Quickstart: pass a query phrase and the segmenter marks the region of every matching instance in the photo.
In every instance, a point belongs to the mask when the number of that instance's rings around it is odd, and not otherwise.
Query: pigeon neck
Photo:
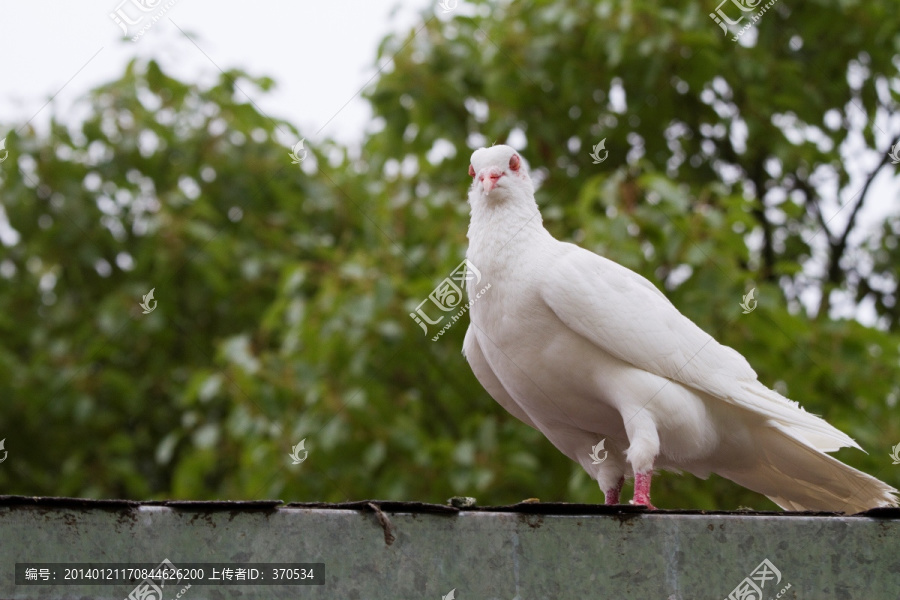
[[[478,266],[478,259],[482,262],[493,261],[506,255],[520,255],[525,251],[534,247],[535,243],[550,235],[543,226],[541,215],[536,203],[497,202],[499,203],[478,203],[472,206],[470,224],[468,229],[469,249],[467,256]]]

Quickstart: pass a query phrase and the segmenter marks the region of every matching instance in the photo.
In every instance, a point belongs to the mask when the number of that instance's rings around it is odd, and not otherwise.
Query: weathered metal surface
[[[815,600],[896,600],[900,595],[900,510],[880,510],[857,516],[647,511],[634,507],[591,507],[538,504],[464,511],[445,506],[369,501],[339,505],[281,505],[278,501],[242,503],[148,503],[15,498],[0,498],[0,599],[62,598],[125,599],[135,586],[14,586],[15,563],[158,563],[167,558],[173,563],[326,563],[324,586],[191,586],[178,600],[285,598],[359,600],[440,599],[454,589],[456,600],[724,599],[765,560],[771,563],[749,583],[763,582],[762,597]],[[167,586],[164,600],[172,600],[180,588]]]

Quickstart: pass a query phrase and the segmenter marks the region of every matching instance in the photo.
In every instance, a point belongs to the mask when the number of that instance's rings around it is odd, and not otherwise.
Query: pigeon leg
[[[637,505],[646,505],[650,510],[654,510],[657,508],[650,503],[650,490],[652,471],[647,471],[649,472],[635,474],[635,489],[632,504]]]
[[[624,476],[622,476],[612,488],[604,491],[606,505],[614,505],[620,503],[620,496],[624,481]]]
[[[660,444],[658,433],[651,411],[642,409],[631,415],[623,415],[626,430],[630,444],[626,454],[635,478],[634,494],[632,504],[637,505],[645,505],[651,510],[656,508],[650,503],[650,485],[654,462],[659,454]]]

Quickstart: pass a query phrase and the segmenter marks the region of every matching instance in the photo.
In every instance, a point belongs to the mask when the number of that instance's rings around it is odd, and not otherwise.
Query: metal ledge
[[[642,507],[536,503],[460,510],[450,506],[375,500],[340,504],[284,504],[280,501],[216,502],[97,500],[0,496],[0,599],[87,598],[120,600],[127,597],[135,585],[15,585],[15,563],[159,563],[167,559],[176,565],[188,563],[325,563],[324,585],[194,585],[189,589],[167,586],[162,599],[194,600],[228,598],[313,598],[351,600],[441,599],[454,589],[456,600],[625,599],[695,600],[729,598],[736,586],[762,585],[762,598],[897,600],[900,589],[900,509],[878,509],[851,516],[826,513],[775,513],[679,511],[647,511]]]

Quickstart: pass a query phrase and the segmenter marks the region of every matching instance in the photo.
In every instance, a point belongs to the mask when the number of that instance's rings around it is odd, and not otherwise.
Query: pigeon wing
[[[470,325],[466,333],[463,346],[463,353],[477,379],[494,400],[510,413],[521,421],[530,426],[537,429],[533,422],[521,407],[517,404],[504,387],[488,362],[479,344],[476,325]],[[491,343],[489,339],[486,343]]]
[[[743,356],[733,349],[719,343],[684,315],[647,279],[616,263],[571,244],[563,244],[565,248],[541,282],[541,295],[545,303],[565,325],[604,351],[625,362],[666,379],[672,380],[780,423],[804,442],[822,451],[832,451],[844,446],[859,447],[850,437],[758,382],[756,373]]]

